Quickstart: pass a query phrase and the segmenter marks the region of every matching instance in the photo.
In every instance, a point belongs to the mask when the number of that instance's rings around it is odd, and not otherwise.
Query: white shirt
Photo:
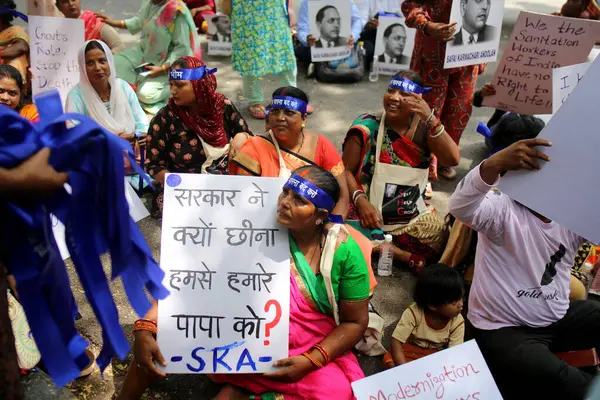
[[[478,33],[473,34],[469,34],[465,29],[461,29],[462,38],[463,40],[463,44],[470,44],[470,42],[469,40],[471,35],[472,35],[474,39],[473,44],[476,43],[478,43]]]
[[[378,13],[382,11],[390,13],[397,13],[402,16],[401,5],[402,1],[398,0],[354,0],[360,12],[362,20],[366,23],[370,19],[374,17]]]
[[[231,41],[229,36],[225,36],[217,32],[216,35],[218,39],[219,42],[229,42]]]
[[[486,184],[480,176],[480,166],[471,171],[459,184],[449,201],[449,211],[458,219],[470,226],[478,233],[474,275],[470,293],[468,318],[477,329],[490,330],[513,326],[545,327],[564,317],[569,307],[570,270],[578,248],[585,240],[555,222],[545,223],[526,208],[498,191],[491,191],[492,187]]]

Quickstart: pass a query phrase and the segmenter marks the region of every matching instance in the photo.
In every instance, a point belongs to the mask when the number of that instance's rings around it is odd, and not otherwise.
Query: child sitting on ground
[[[405,310],[392,335],[392,349],[383,357],[384,369],[388,369],[425,356],[442,349],[464,343],[464,320],[461,314],[463,306],[464,287],[462,277],[455,269],[443,264],[436,264],[424,269],[417,282],[413,297],[415,302]]]

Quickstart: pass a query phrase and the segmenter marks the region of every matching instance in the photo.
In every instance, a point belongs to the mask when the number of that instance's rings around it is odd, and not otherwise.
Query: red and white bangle
[[[367,197],[365,193],[362,189],[358,189],[354,191],[352,197],[352,205],[353,203],[356,207],[356,201],[357,201],[359,197],[364,196],[366,199]]]

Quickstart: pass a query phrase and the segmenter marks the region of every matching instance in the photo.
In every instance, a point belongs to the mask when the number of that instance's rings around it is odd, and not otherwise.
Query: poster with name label
[[[84,25],[83,20],[51,17],[29,16],[30,55],[32,74],[32,90],[34,95],[53,89],[58,89],[64,105],[69,90],[79,82],[78,52],[84,46]]]
[[[308,9],[310,28],[310,34],[316,39],[316,43],[311,47],[311,60],[314,62],[333,61],[343,59],[347,57],[351,54],[351,48],[347,45],[351,34],[351,16],[349,0],[304,0],[308,2]]]
[[[457,22],[454,39],[447,42],[444,69],[452,68],[491,62],[496,61],[500,41],[504,8],[504,0],[453,0],[451,12],[450,21]]]
[[[597,181],[597,173],[600,169],[600,159],[597,154],[600,147],[600,135],[598,135],[600,94],[598,87],[600,80],[600,58],[596,58],[580,81],[537,137],[551,141],[553,146],[540,148],[551,158],[550,162],[541,162],[542,168],[537,171],[510,171],[500,180],[498,188],[513,199],[566,228],[594,243],[600,243],[600,213],[589,211],[597,208],[598,186],[590,183]]]
[[[416,30],[412,28],[407,28],[404,17],[380,16],[377,30],[375,48],[375,57],[377,69],[380,74],[387,75],[394,75],[399,71],[405,69],[410,69],[410,63],[414,45]]]
[[[125,194],[129,207],[129,212],[134,221],[137,222],[149,216],[149,213],[145,206],[129,183],[125,180]],[[52,225],[53,233],[63,260],[70,258],[70,254],[67,247],[65,239],[65,227],[63,223],[58,220],[59,219],[52,214]],[[70,193],[70,188],[67,184],[66,190]]]
[[[427,400],[451,399],[488,400],[503,400],[475,340],[471,340],[465,343],[410,362],[352,383],[354,394],[357,400],[391,400],[404,399]]]
[[[264,178],[195,174],[167,174],[165,185],[161,251],[161,267],[166,273],[163,283],[171,292],[169,297],[159,302],[158,313],[158,344],[168,364],[164,371],[170,373],[261,373],[274,371],[273,363],[288,356],[289,313],[290,303],[290,255],[287,229],[277,224],[277,200],[285,181],[278,178]]]
[[[521,11],[492,82],[496,89],[496,95],[484,98],[483,105],[526,115],[552,114],[552,69],[585,62],[600,32],[600,22],[583,19],[576,19]]]
[[[231,56],[232,52],[231,29],[231,25],[229,17],[224,14],[217,14],[213,16],[206,16],[208,27],[208,34],[209,38],[208,43],[208,54],[212,55]]]

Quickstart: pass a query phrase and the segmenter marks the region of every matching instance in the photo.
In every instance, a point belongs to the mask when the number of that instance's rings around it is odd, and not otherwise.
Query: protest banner
[[[278,178],[268,178],[191,174],[167,174],[165,185],[161,253],[161,267],[166,273],[164,285],[172,292],[168,298],[159,302],[158,315],[158,344],[168,364],[165,371],[171,373],[257,373],[273,371],[273,362],[288,357],[289,312],[290,302],[290,258],[288,232],[276,223],[277,200],[284,182]]]
[[[447,43],[444,64],[445,69],[479,64],[496,61],[500,41],[504,7],[504,0],[453,0],[450,19],[451,22],[457,22],[455,38]]]
[[[416,30],[406,26],[404,17],[380,16],[377,30],[375,48],[375,57],[377,70],[380,74],[389,75],[394,75],[399,71],[405,69],[410,69],[410,63],[415,40]]]
[[[555,114],[579,82],[591,64],[591,62],[586,62],[588,63],[577,64],[570,66],[553,69],[552,102],[553,108],[552,112]]]
[[[64,105],[69,90],[79,82],[78,52],[84,46],[84,25],[83,20],[51,17],[29,16],[29,23],[30,49],[31,67],[33,76],[32,81],[32,90],[34,95],[53,89],[58,89]]]
[[[447,399],[482,400],[503,400],[475,340],[471,340],[465,343],[410,362],[352,383],[354,394],[357,400],[395,400],[404,399],[427,400]]]
[[[311,47],[311,60],[314,62],[333,61],[343,59],[347,57],[351,54],[351,49],[348,45],[348,41],[351,34],[351,17],[349,0],[306,0],[308,3],[308,9],[311,35],[317,39],[315,45]]]
[[[527,12],[521,12],[493,79],[493,83],[496,89],[496,95],[484,98],[483,105],[526,115],[545,114],[552,114],[552,69],[585,62],[590,51],[600,32],[600,22],[583,19],[577,19]]]
[[[148,211],[129,183],[125,180],[125,194],[129,207],[129,212],[134,221],[137,222],[149,216],[149,212]],[[70,254],[65,241],[65,227],[63,223],[58,220],[59,219],[52,214],[52,225],[53,233],[63,260],[70,258]],[[70,192],[70,188],[67,184],[67,191]]]
[[[214,55],[231,56],[232,52],[231,29],[231,24],[228,16],[224,14],[217,14],[213,16],[207,16],[208,32],[210,36],[208,43],[208,55]]]
[[[498,188],[512,199],[548,218],[594,243],[600,243],[600,214],[594,211],[597,207],[598,192],[595,184],[600,166],[600,159],[597,154],[600,147],[600,135],[598,135],[600,94],[598,87],[600,80],[600,58],[596,58],[578,84],[538,136],[552,142],[552,147],[539,148],[550,157],[551,161],[547,163],[540,161],[542,168],[537,171],[510,171],[500,180]]]

